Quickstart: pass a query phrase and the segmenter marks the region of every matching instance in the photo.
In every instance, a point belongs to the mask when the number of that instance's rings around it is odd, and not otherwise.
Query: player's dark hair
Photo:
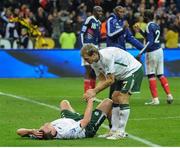
[[[94,6],[93,9],[93,13],[96,13],[98,11],[102,11],[102,7],[100,6]]]
[[[54,137],[51,132],[45,132],[44,130],[40,130],[41,133],[42,131],[43,135],[42,139],[49,140],[53,139]]]
[[[144,14],[144,19],[147,21],[152,21],[154,19],[154,15],[152,11],[150,10],[146,10]]]

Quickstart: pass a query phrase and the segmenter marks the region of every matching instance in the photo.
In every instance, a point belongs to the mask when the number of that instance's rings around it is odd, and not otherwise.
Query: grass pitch
[[[94,147],[127,147],[131,146],[135,147],[156,146],[180,146],[180,137],[179,133],[180,129],[180,88],[180,78],[168,78],[172,94],[174,97],[174,103],[171,105],[166,104],[166,95],[158,82],[158,89],[160,101],[161,102],[159,106],[145,106],[143,102],[150,100],[150,94],[147,79],[144,79],[141,90],[141,94],[136,94],[132,96],[130,100],[131,110],[130,118],[127,127],[127,131],[130,135],[129,138],[114,141],[112,140],[101,139],[96,137],[92,138],[72,140],[34,140],[27,138],[22,138],[16,135],[16,129],[23,127],[32,128],[39,128],[43,123],[51,121],[59,117],[58,105],[61,99],[68,99],[77,112],[83,113],[85,107],[85,103],[82,99],[83,89],[83,78],[61,78],[57,79],[0,79],[0,146],[41,146],[45,147],[52,146]],[[97,95],[100,100],[108,96],[108,89]],[[101,127],[97,134],[102,134],[108,131],[105,127]],[[107,125],[107,121],[103,124]],[[94,106],[96,106],[96,102]]]

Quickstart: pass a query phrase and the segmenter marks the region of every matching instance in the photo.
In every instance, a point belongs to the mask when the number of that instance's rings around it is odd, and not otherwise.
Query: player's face
[[[122,19],[125,15],[125,9],[124,8],[120,8],[116,10],[116,12],[118,16],[118,17]]]
[[[102,16],[103,14],[103,12],[102,8],[98,8],[96,11],[96,16],[99,20]]]
[[[40,130],[42,130],[46,133],[51,133],[53,135],[57,134],[56,133],[56,131],[54,127],[49,123],[45,123],[44,125],[40,127]]]
[[[84,60],[90,64],[94,63],[92,62],[97,62],[98,60],[98,55],[95,53],[94,53],[90,56],[86,54],[83,55]]]

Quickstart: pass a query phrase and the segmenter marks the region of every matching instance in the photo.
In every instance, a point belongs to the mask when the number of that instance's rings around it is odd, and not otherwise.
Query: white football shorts
[[[151,52],[146,52],[145,56],[145,60],[146,66],[145,64],[146,71],[146,75],[154,74],[159,75],[164,74],[164,61],[163,52],[162,48],[160,48],[156,50]]]

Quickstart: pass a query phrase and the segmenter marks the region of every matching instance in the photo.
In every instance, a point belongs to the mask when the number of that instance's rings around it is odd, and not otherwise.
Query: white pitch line
[[[18,99],[18,100],[22,100],[28,102],[36,104],[47,107],[51,108],[55,110],[60,110],[58,107],[51,105],[46,104],[38,101],[32,100],[31,99],[19,96],[7,93],[0,92],[0,95],[6,96]]]
[[[6,96],[18,99],[19,100],[21,100],[35,104],[36,104],[50,108],[55,110],[59,110],[59,108],[55,106],[46,104],[38,101],[32,100],[28,98],[24,97],[11,94],[7,93],[0,92],[0,95],[5,96]],[[145,144],[152,147],[160,147],[162,146],[153,143],[145,139],[132,135],[128,133],[129,136],[128,137],[134,140]],[[102,127],[109,129],[107,128],[109,127],[103,124]],[[102,100],[96,99],[96,101],[100,102]]]
[[[152,118],[137,118],[131,119],[129,120],[139,121],[152,120],[160,120],[173,119],[180,119],[180,116],[175,116],[171,117],[166,117]]]

